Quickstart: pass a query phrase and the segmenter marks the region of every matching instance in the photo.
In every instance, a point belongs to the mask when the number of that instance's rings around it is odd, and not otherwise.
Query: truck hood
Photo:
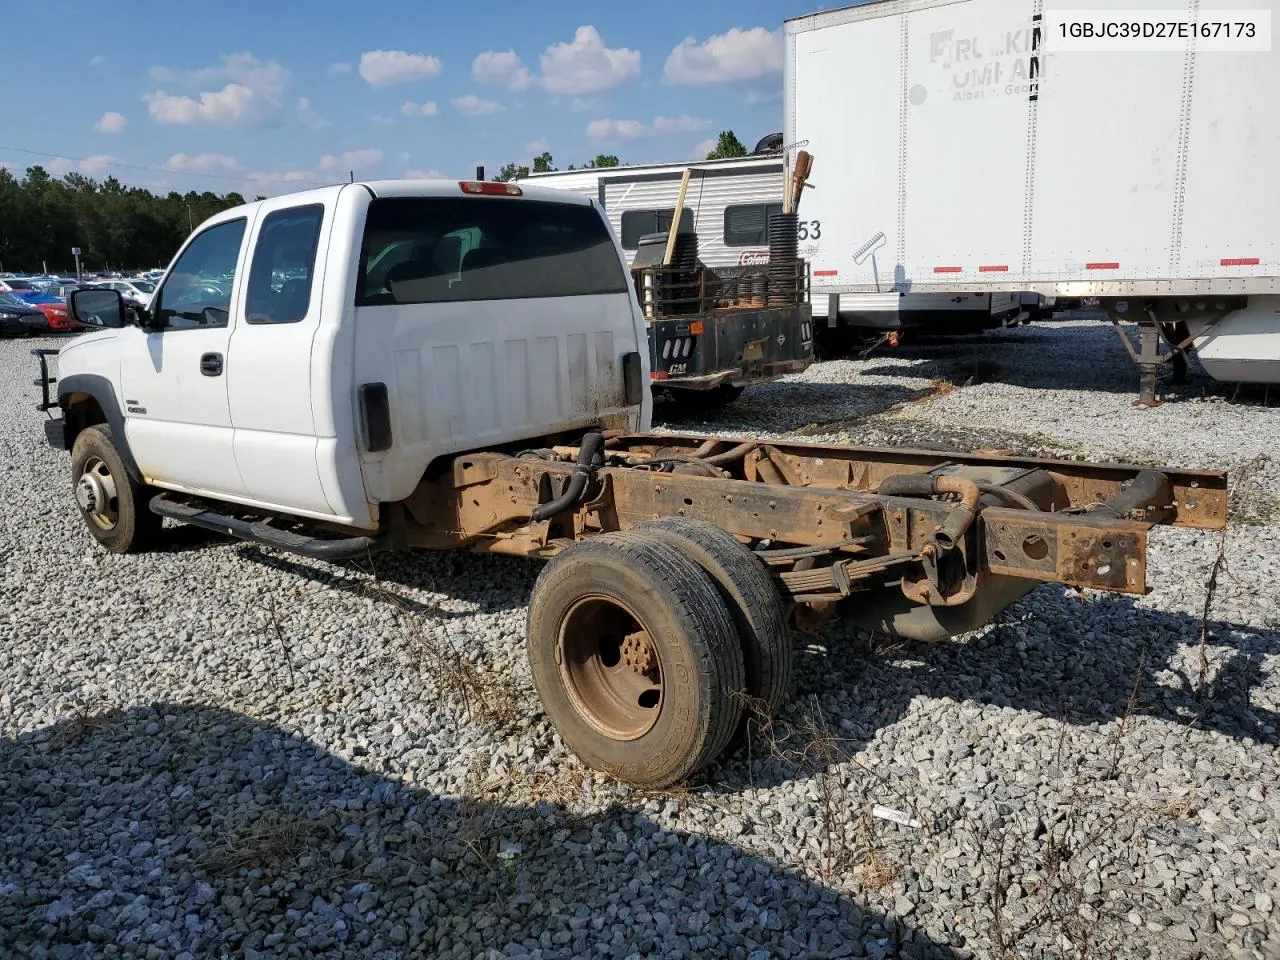
[[[119,337],[120,331],[116,329],[104,329],[81,334],[61,347],[58,354],[60,359],[74,350],[93,344],[100,344],[114,340]]]

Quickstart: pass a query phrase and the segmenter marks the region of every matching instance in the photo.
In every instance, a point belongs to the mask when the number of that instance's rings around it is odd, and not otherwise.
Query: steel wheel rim
[[[90,456],[85,462],[75,489],[75,497],[82,511],[96,527],[107,531],[114,529],[119,519],[119,501],[115,479],[105,461],[97,456]]]
[[[563,617],[557,641],[556,657],[562,686],[582,719],[598,732],[617,741],[632,741],[646,735],[657,722],[665,701],[661,656],[642,620],[624,604],[612,598],[594,595],[579,599]]]

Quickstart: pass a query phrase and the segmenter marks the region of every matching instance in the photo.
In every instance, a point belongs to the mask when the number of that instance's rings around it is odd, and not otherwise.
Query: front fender
[[[77,411],[78,404],[77,397],[89,397],[96,403],[111,431],[113,443],[131,477],[137,482],[142,483],[142,475],[129,447],[125,431],[125,421],[120,404],[110,380],[100,374],[78,373],[58,379],[58,403],[62,410],[64,419],[63,442],[66,449],[71,450],[77,433],[96,422]]]

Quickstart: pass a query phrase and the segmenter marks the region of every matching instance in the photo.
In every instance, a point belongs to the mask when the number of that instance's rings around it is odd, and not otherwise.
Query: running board
[[[378,539],[365,536],[336,539],[321,539],[276,528],[264,521],[248,521],[218,513],[200,507],[177,502],[160,493],[150,501],[150,510],[159,516],[240,539],[283,550],[317,560],[334,561],[359,557],[381,549],[383,545]]]

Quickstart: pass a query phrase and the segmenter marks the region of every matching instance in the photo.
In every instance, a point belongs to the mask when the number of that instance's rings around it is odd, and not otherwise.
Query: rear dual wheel
[[[672,518],[623,533],[608,534],[571,547],[546,566],[535,585],[528,620],[529,656],[535,683],[545,709],[562,738],[586,764],[627,781],[655,788],[683,780],[719,757],[743,727],[747,696],[768,700],[770,710],[782,701],[790,671],[789,639],[777,594],[761,564],[730,536],[712,525]]]

